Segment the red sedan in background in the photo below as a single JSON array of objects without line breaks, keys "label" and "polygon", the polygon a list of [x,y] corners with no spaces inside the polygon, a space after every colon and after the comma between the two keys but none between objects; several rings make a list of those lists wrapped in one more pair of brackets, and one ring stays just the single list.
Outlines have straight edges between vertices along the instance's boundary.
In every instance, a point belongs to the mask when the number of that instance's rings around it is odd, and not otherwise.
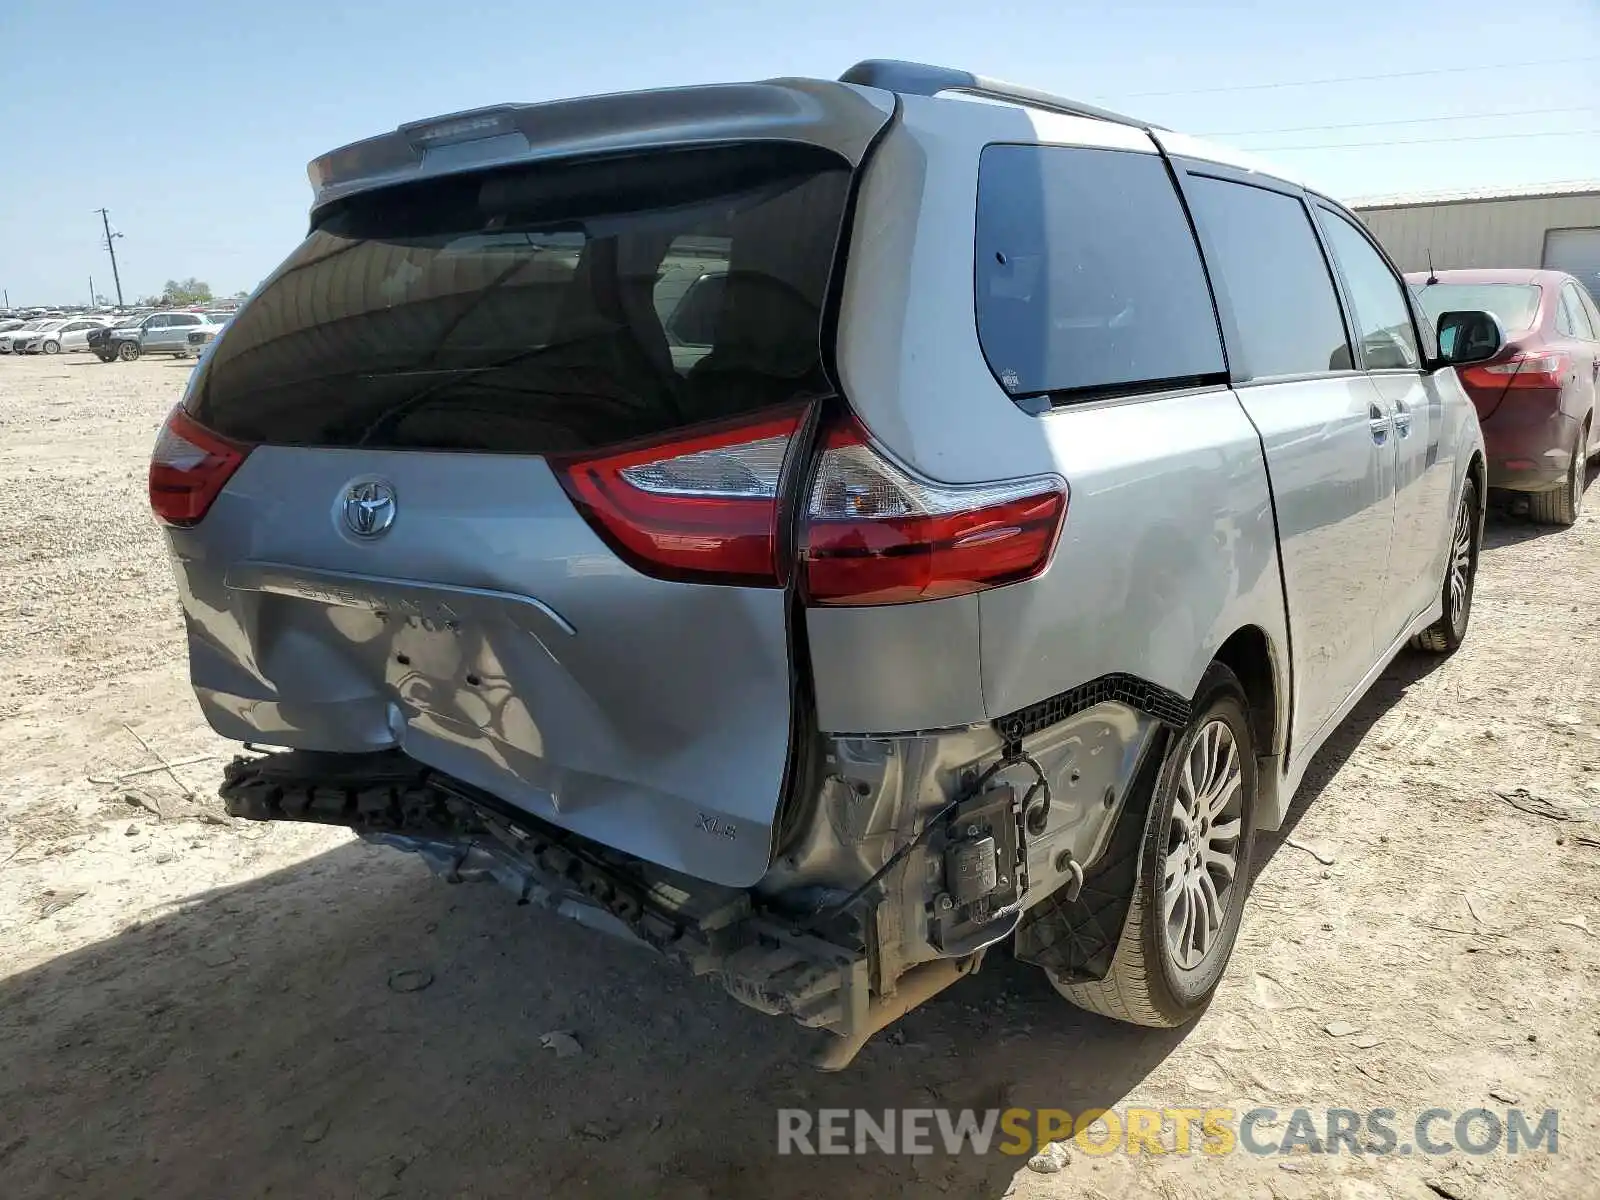
[{"label": "red sedan in background", "polygon": [[1441,313],[1459,310],[1489,310],[1499,318],[1508,336],[1503,352],[1490,361],[1459,370],[1460,381],[1476,407],[1485,440],[1489,486],[1528,494],[1529,513],[1535,520],[1560,525],[1573,525],[1582,507],[1587,460],[1600,451],[1600,422],[1595,418],[1600,377],[1600,308],[1574,277],[1557,271],[1510,269],[1473,269],[1407,275],[1428,317],[1436,323]]}]

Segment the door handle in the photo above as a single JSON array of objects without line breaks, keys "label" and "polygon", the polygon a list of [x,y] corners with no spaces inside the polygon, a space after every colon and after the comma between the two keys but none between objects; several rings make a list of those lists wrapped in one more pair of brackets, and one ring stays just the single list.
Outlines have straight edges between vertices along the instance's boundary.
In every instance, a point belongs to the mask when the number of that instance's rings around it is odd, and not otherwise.
[{"label": "door handle", "polygon": [[1393,425],[1393,418],[1385,414],[1375,405],[1370,405],[1369,410],[1369,426],[1374,442],[1379,445],[1384,444]]},{"label": "door handle", "polygon": [[1401,438],[1409,436],[1412,421],[1411,412],[1403,403],[1397,402],[1396,411],[1392,418],[1393,426]]}]

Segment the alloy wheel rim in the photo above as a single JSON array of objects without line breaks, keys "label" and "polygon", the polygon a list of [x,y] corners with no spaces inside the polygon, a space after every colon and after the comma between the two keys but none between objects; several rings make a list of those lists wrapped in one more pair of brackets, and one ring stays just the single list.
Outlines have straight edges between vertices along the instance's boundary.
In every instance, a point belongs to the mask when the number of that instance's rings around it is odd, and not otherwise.
[{"label": "alloy wheel rim", "polygon": [[1238,746],[1230,727],[1218,718],[1205,723],[1191,742],[1178,779],[1163,862],[1163,932],[1169,957],[1181,970],[1196,970],[1221,940],[1221,933],[1233,898],[1242,831],[1243,781]]},{"label": "alloy wheel rim", "polygon": [[1469,505],[1463,500],[1458,517],[1453,543],[1450,581],[1451,613],[1453,620],[1459,623],[1465,610],[1470,583],[1471,567],[1471,515]]}]

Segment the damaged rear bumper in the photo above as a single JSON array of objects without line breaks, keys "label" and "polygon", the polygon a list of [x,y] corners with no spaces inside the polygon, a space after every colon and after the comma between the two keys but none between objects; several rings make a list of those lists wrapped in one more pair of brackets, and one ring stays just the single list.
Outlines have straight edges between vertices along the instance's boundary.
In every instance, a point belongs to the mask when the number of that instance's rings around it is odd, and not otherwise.
[{"label": "damaged rear bumper", "polygon": [[523,903],[542,906],[590,927],[651,948],[701,976],[711,976],[739,1001],[772,1015],[787,1015],[807,1026],[825,1028],[857,1044],[870,1034],[873,1004],[865,948],[807,932],[795,922],[756,911],[749,892],[707,884],[629,860],[549,826],[394,751],[354,755],[289,751],[235,759],[226,769],[220,792],[229,815],[250,820],[311,822],[349,827],[368,841],[416,853],[447,882],[496,882]]},{"label": "damaged rear bumper", "polygon": [[498,882],[522,903],[542,906],[594,929],[644,944],[722,987],[745,1005],[838,1035],[822,1065],[843,1067],[871,1034],[976,967],[990,946],[1014,937],[1018,955],[1070,981],[1104,975],[1124,922],[1154,763],[1159,759],[1163,723],[1113,700],[1040,729],[999,732],[985,727],[897,737],[827,739],[819,786],[755,888],[736,888],[690,877],[584,838],[394,750],[352,754],[285,751],[234,760],[220,789],[229,814],[246,819],[319,822],[351,828],[368,841],[416,853],[447,882]]}]

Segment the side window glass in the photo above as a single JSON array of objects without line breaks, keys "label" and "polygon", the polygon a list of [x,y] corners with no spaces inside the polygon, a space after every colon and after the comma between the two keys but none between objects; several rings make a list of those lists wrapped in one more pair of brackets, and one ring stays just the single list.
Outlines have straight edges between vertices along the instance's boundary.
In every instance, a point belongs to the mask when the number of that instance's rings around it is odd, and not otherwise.
[{"label": "side window glass", "polygon": [[1321,208],[1321,220],[1348,291],[1354,321],[1361,344],[1367,369],[1416,369],[1421,366],[1415,331],[1399,280],[1364,235],[1346,219],[1331,210]]},{"label": "side window glass", "polygon": [[1562,307],[1571,326],[1570,335],[1581,339],[1592,340],[1596,339],[1596,332],[1592,327],[1581,298],[1575,285],[1568,283],[1562,287]]},{"label": "side window glass", "polygon": [[1256,186],[1191,175],[1188,188],[1194,214],[1205,241],[1214,283],[1232,310],[1240,345],[1236,373],[1247,379],[1351,370],[1354,364],[1332,277],[1305,206],[1299,198]]},{"label": "side window glass", "polygon": [[1558,294],[1558,300],[1555,318],[1555,326],[1558,333],[1568,337],[1577,337],[1576,322],[1571,310],[1571,301],[1567,287],[1563,286]]},{"label": "side window glass", "polygon": [[1600,310],[1586,292],[1580,288],[1579,295],[1580,304],[1588,320],[1592,335],[1596,340],[1600,340]]},{"label": "side window glass", "polygon": [[1579,337],[1585,337],[1591,340],[1600,339],[1600,330],[1597,330],[1584,304],[1579,290],[1576,285],[1569,285],[1571,289],[1572,307],[1574,315],[1575,327]]},{"label": "side window glass", "polygon": [[975,293],[976,323],[981,347],[993,374],[1014,398],[1047,394],[1058,403],[1082,396],[1153,390],[1221,379],[1225,364],[1215,312],[1194,238],[1164,163],[1156,155],[1096,149],[990,145],[981,154],[977,206]]},{"label": "side window glass", "polygon": [[660,321],[666,326],[694,285],[707,276],[723,274],[728,270],[731,253],[731,238],[723,236],[685,234],[673,239],[660,263],[652,291],[652,298]]},{"label": "side window glass", "polygon": [[725,273],[704,275],[689,287],[674,310],[666,326],[669,336],[678,343],[687,346],[710,346],[715,342],[716,324],[722,310],[727,278]]},{"label": "side window glass", "polygon": [[674,237],[658,267],[651,293],[655,316],[664,333],[674,372],[685,377],[709,354],[716,342],[726,303],[733,241],[729,236],[698,233]]}]

